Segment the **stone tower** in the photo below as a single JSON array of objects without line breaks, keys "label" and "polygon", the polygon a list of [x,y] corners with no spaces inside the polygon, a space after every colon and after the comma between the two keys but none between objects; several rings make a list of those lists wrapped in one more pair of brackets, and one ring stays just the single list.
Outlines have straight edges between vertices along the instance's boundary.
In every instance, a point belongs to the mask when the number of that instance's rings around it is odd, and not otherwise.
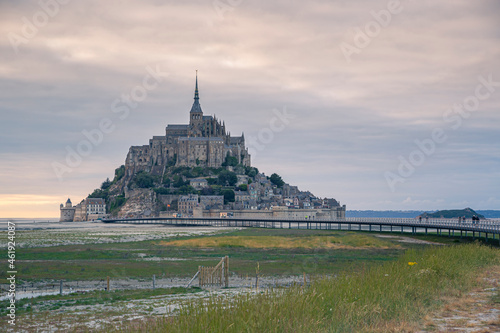
[{"label": "stone tower", "polygon": [[60,206],[60,222],[73,222],[74,220],[75,212],[77,207],[73,207],[71,201],[68,197],[68,199],[66,202],[65,207],[62,203]]},{"label": "stone tower", "polygon": [[198,79],[196,72],[196,82],[195,87],[194,102],[191,109],[190,114],[190,120],[191,136],[195,137],[199,137],[204,136],[202,132],[203,128],[202,124],[203,122],[203,114],[199,100]]}]

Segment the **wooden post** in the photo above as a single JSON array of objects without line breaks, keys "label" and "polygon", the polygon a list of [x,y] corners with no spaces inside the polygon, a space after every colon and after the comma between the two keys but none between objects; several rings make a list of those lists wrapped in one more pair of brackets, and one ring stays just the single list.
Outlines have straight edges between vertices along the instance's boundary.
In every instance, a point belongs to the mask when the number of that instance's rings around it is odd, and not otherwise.
[{"label": "wooden post", "polygon": [[258,290],[258,286],[259,274],[260,266],[259,268],[259,263],[257,263],[256,276],[256,290]]},{"label": "wooden post", "polygon": [[109,293],[110,289],[110,279],[108,275],[107,280],[107,290]]},{"label": "wooden post", "polygon": [[63,282],[64,281],[60,280],[60,295],[64,294],[63,293]]},{"label": "wooden post", "polygon": [[155,288],[155,275],[153,275],[153,291]]},{"label": "wooden post", "polygon": [[229,258],[227,255],[225,258],[224,274],[225,278],[225,287],[228,288],[229,286]]}]

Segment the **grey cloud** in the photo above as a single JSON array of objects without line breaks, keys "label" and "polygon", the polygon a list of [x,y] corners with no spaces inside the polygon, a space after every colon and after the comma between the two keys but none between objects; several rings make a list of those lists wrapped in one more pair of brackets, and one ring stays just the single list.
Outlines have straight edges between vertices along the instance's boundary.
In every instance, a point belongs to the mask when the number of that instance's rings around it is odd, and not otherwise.
[{"label": "grey cloud", "polygon": [[[194,70],[199,69],[202,108],[224,120],[233,134],[256,135],[269,124],[273,109],[286,108],[297,117],[254,159],[262,170],[281,173],[287,181],[322,196],[333,195],[353,208],[382,209],[412,208],[431,209],[466,201],[484,208],[493,208],[498,202],[498,133],[500,91],[496,91],[456,132],[442,118],[445,111],[474,92],[478,76],[491,74],[500,82],[498,20],[499,6],[497,1],[402,1],[404,10],[348,64],[338,46],[343,42],[352,43],[354,26],[362,27],[373,18],[369,11],[386,9],[387,1],[245,1],[221,18],[210,1],[151,1],[70,2],[15,55],[6,37],[0,40],[0,144],[1,190],[5,194],[17,191],[12,180],[31,172],[34,176],[23,190],[28,193],[50,189],[51,194],[65,196],[70,186],[83,197],[123,163],[129,146],[145,144],[151,135],[161,135],[167,123],[186,123],[192,99]],[[49,163],[64,160],[66,145],[75,146],[82,138],[81,130],[94,128],[103,117],[111,117],[117,128],[62,185],[56,182]],[[399,156],[408,156],[415,147],[414,140],[427,138],[435,127],[443,127],[450,138],[392,194],[383,177],[384,172],[397,169]],[[126,120],[120,121],[111,110],[112,102],[141,82],[146,66],[158,65],[169,75]],[[0,2],[0,35],[21,31],[21,16],[31,17],[39,8],[37,1],[13,2]],[[11,168],[12,163],[24,165],[22,169]],[[36,160],[36,167],[26,161]],[[33,172],[41,167],[44,173]]]}]

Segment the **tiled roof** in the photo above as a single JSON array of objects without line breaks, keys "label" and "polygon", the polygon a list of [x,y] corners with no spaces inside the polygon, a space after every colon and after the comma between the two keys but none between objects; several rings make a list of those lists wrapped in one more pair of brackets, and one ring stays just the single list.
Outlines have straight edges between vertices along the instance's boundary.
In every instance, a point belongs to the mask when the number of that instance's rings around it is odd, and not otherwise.
[{"label": "tiled roof", "polygon": [[175,125],[169,124],[167,127],[167,129],[188,129],[189,125]]},{"label": "tiled roof", "polygon": [[90,205],[103,205],[105,204],[105,200],[101,198],[88,198],[87,200],[87,204]]}]

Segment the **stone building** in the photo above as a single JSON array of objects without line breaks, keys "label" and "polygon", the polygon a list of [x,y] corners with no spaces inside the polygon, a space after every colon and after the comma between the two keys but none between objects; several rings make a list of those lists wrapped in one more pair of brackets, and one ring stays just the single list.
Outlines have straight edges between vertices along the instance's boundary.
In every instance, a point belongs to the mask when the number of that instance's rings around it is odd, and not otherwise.
[{"label": "stone building", "polygon": [[208,187],[208,182],[206,179],[202,178],[196,178],[191,180],[190,181],[190,186],[191,186],[197,190],[200,190],[204,188]]},{"label": "stone building", "polygon": [[167,165],[186,166],[194,167],[199,166],[219,168],[225,161],[227,156],[235,157],[240,164],[250,167],[250,156],[246,147],[244,135],[233,137],[226,129],[226,125],[214,116],[204,115],[199,100],[198,81],[196,76],[194,101],[189,114],[189,124],[168,124],[165,130],[165,136],[153,136],[148,145],[140,146],[132,146],[129,150],[125,164],[126,174],[129,178],[139,171],[148,171],[155,175],[162,175]]},{"label": "stone building", "polygon": [[224,196],[212,195],[203,195],[201,196],[200,197],[200,206],[203,210],[218,209],[222,209],[224,204]]},{"label": "stone building", "polygon": [[100,198],[88,198],[85,200],[86,204],[86,220],[89,221],[96,220],[105,216],[106,214],[106,204],[104,199]]},{"label": "stone building", "polygon": [[72,222],[74,221],[75,211],[75,207],[72,206],[72,203],[69,197],[64,206],[61,202],[60,209],[60,222]]},{"label": "stone building", "polygon": [[222,213],[231,215],[236,218],[249,218],[262,219],[277,218],[294,220],[295,219],[321,220],[334,219],[345,219],[345,214],[346,206],[344,205],[328,209],[291,209],[285,206],[275,206],[268,209],[254,210],[240,209],[242,210],[205,210],[198,212],[198,217],[220,217]]},{"label": "stone building", "polygon": [[98,198],[88,198],[82,201],[78,204],[73,207],[71,201],[68,197],[65,207],[62,203],[60,206],[60,222],[71,222],[90,221],[105,217],[107,216],[106,211],[106,204],[104,199]]},{"label": "stone building", "polygon": [[193,211],[199,206],[199,195],[190,194],[186,196],[181,196],[178,202],[178,212],[182,214],[184,216],[191,216],[193,215]]},{"label": "stone building", "polygon": [[244,202],[249,201],[251,200],[251,196],[248,191],[236,191],[235,194],[235,202]]}]

